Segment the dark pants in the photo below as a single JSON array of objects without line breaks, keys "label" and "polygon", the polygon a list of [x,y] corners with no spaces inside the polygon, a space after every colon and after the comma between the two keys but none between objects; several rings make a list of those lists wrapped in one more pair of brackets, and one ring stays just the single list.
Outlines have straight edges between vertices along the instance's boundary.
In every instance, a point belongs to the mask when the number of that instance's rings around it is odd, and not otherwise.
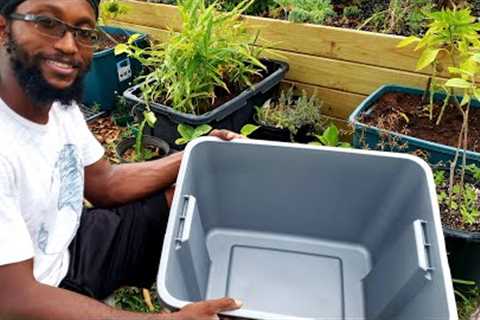
[{"label": "dark pants", "polygon": [[163,192],[144,200],[113,209],[92,209],[84,210],[79,229],[69,248],[70,254],[70,263],[68,272],[64,280],[60,283],[60,287],[100,300],[105,299],[117,289],[123,286],[133,286],[143,288],[150,288],[156,277],[169,211],[164,194]]}]

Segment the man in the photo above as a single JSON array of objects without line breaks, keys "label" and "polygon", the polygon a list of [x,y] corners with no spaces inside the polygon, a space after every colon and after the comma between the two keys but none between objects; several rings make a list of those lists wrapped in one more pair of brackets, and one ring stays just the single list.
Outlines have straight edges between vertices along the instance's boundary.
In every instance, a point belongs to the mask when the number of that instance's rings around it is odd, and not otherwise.
[{"label": "man", "polygon": [[[75,102],[81,95],[82,79],[91,62],[96,35],[95,26],[98,13],[98,0],[0,0],[0,275],[0,319],[192,319],[217,319],[217,313],[238,308],[241,303],[229,298],[192,304],[176,313],[168,314],[136,314],[113,309],[91,298],[103,299],[118,287],[125,285],[148,286],[153,283],[160,254],[162,237],[172,196],[171,184],[175,181],[182,155],[181,153],[159,160],[146,163],[112,166],[102,158],[104,151],[89,131]],[[115,208],[84,211],[82,205],[83,195],[98,208]],[[214,135],[227,140],[237,137],[232,132],[214,131]]]}]

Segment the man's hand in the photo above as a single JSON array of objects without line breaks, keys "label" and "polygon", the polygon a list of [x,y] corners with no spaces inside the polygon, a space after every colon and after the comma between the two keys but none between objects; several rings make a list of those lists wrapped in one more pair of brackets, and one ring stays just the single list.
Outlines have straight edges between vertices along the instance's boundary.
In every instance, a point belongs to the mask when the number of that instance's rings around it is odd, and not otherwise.
[{"label": "man's hand", "polygon": [[242,304],[238,301],[230,298],[224,298],[222,299],[205,301],[188,305],[179,311],[175,316],[175,320],[218,320],[219,318],[217,314],[222,312],[235,310],[240,308]]},{"label": "man's hand", "polygon": [[242,139],[246,138],[241,135],[232,131],[227,130],[223,129],[215,129],[210,132],[209,136],[212,136],[217,137],[223,140],[229,141],[235,139]]}]

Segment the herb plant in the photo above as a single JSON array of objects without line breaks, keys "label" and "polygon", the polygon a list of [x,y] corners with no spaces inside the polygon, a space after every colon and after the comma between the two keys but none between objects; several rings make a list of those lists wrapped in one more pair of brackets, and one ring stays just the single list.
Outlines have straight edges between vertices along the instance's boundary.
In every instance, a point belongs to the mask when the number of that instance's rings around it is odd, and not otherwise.
[{"label": "herb plant", "polygon": [[301,23],[308,23],[323,24],[329,18],[335,16],[335,12],[332,5],[330,0],[275,0],[276,3],[281,7],[289,21]]},{"label": "herb plant", "polygon": [[271,99],[267,100],[261,108],[256,108],[256,121],[260,124],[267,126],[290,130],[291,136],[291,140],[296,135],[300,128],[304,126],[312,126],[312,131],[317,132],[323,130],[324,124],[324,120],[321,114],[321,110],[322,102],[314,95],[309,97],[304,90],[299,98],[294,98],[293,87],[291,87],[286,91],[282,91],[277,101]]},{"label": "herb plant", "polygon": [[171,104],[175,110],[195,114],[201,114],[214,108],[219,95],[224,96],[231,95],[233,90],[241,90],[252,85],[252,78],[262,76],[261,71],[267,68],[258,60],[262,49],[254,47],[256,37],[250,36],[239,16],[252,4],[254,0],[243,0],[229,12],[218,12],[215,3],[207,6],[203,0],[178,0],[178,6],[182,19],[182,29],[179,33],[171,32],[169,40],[165,43],[153,44],[149,48],[143,49],[135,46],[131,41],[126,45],[117,49],[117,53],[126,52],[140,61],[150,72],[139,79],[143,81],[141,88],[145,103],[159,102]]}]

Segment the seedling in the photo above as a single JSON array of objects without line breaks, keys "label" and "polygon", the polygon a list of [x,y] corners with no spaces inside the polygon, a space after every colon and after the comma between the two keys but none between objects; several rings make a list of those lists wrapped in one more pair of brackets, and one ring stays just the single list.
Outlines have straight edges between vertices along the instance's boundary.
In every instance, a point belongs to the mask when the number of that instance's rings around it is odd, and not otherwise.
[{"label": "seedling", "polygon": [[181,137],[174,142],[178,145],[184,145],[195,139],[208,134],[212,129],[211,125],[204,124],[197,127],[193,127],[189,125],[185,124],[180,124],[177,126],[177,130]]},{"label": "seedling", "polygon": [[351,148],[351,144],[349,143],[344,142],[340,141],[339,132],[338,128],[333,124],[331,124],[323,133],[322,135],[315,135],[314,133],[314,137],[318,140],[309,144],[316,145],[320,145],[333,147],[350,148]]}]

